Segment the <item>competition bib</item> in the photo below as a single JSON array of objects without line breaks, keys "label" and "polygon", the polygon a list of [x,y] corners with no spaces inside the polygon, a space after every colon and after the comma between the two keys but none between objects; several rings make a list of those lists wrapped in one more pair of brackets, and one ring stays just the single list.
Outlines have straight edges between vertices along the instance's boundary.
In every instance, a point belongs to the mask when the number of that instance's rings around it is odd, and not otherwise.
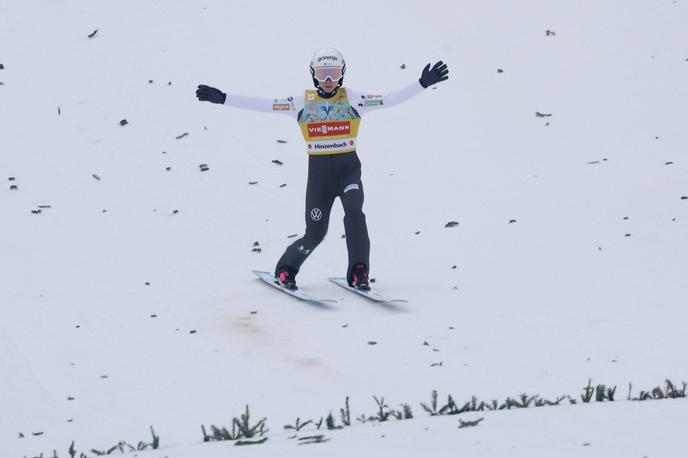
[{"label": "competition bib", "polygon": [[335,96],[328,99],[319,97],[316,90],[305,90],[304,110],[299,115],[298,122],[307,145],[308,154],[334,154],[351,152],[355,151],[359,124],[361,120],[360,116],[350,104],[344,88],[339,88]]}]

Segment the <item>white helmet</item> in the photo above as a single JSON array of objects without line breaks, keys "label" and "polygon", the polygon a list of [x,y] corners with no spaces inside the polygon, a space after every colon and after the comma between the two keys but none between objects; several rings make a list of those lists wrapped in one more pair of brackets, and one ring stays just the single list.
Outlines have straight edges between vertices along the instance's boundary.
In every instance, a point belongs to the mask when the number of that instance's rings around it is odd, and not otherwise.
[{"label": "white helmet", "polygon": [[312,77],[315,86],[319,88],[319,82],[324,82],[328,79],[339,82],[337,88],[342,86],[346,66],[344,58],[340,52],[333,48],[322,48],[315,52],[311,60],[310,67]]},{"label": "white helmet", "polygon": [[341,53],[337,50],[333,48],[322,48],[315,52],[311,60],[310,67],[313,72],[316,68],[329,67],[337,67],[341,69],[343,74],[345,68],[345,61]]}]

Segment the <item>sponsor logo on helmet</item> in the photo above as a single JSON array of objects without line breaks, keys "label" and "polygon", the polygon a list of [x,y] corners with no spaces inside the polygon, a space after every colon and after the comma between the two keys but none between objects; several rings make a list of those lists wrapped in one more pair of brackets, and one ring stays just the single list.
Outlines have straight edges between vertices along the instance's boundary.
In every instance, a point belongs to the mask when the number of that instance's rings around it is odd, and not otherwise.
[{"label": "sponsor logo on helmet", "polygon": [[291,109],[291,104],[285,103],[276,103],[278,104],[273,104],[272,107],[273,110],[280,110],[284,111],[285,110],[287,111]]},{"label": "sponsor logo on helmet", "polygon": [[320,137],[331,136],[346,135],[351,132],[351,125],[350,121],[344,121],[340,122],[318,123],[309,123],[307,127],[309,136],[312,137]]},{"label": "sponsor logo on helmet", "polygon": [[323,56],[319,56],[317,59],[317,62],[320,63],[324,61],[331,61],[335,62],[339,61],[339,58],[337,56],[333,55],[327,55]]}]

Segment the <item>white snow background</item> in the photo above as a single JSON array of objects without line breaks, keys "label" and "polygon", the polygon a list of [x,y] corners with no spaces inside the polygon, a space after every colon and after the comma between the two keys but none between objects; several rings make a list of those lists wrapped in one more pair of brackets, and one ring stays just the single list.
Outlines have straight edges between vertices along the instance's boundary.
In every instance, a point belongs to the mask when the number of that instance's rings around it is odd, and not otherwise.
[{"label": "white snow background", "polygon": [[[221,457],[686,457],[687,400],[625,401],[630,382],[635,396],[669,380],[687,381],[688,147],[688,4],[685,0],[348,2],[0,0],[0,278],[0,457],[16,458],[67,453],[70,442],[89,456],[120,441],[150,441],[149,424],[160,435],[162,448],[130,455],[177,458]],[[312,87],[307,62],[319,46],[337,46],[347,59],[346,87],[385,93],[417,79],[426,63],[442,59],[449,65],[451,78],[404,104],[365,117],[359,137],[375,290],[410,300],[396,307],[379,306],[325,281],[346,271],[341,204],[336,201],[327,238],[303,267],[297,281],[312,294],[340,300],[327,309],[300,302],[260,283],[250,270],[271,270],[294,233],[302,234],[307,157],[297,124],[287,118],[197,102],[194,91],[201,82],[234,93],[279,97]],[[421,407],[434,389],[463,403],[473,396],[489,401],[527,393],[547,398],[570,394],[579,404],[431,417]],[[306,427],[299,435],[324,434],[329,442],[302,446],[283,425],[338,413],[348,395],[353,417],[376,414],[375,395],[395,409],[408,402],[415,419],[360,423],[334,431]],[[268,442],[239,448],[231,442],[203,443],[201,425],[229,426],[249,404],[254,421],[267,416]],[[615,402],[582,404],[579,396],[587,382],[618,387]],[[485,419],[475,427],[458,429],[459,420]]]}]

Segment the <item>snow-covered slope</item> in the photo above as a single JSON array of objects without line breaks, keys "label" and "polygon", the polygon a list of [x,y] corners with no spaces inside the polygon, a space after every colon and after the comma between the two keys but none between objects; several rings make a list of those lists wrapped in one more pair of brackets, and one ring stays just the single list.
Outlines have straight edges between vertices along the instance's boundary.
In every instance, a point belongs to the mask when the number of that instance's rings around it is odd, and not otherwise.
[{"label": "snow-covered slope", "polygon": [[[255,417],[267,417],[272,442],[231,452],[248,456],[291,456],[327,447],[327,456],[449,454],[459,440],[463,456],[580,456],[580,447],[593,456],[681,456],[673,435],[658,440],[657,432],[688,421],[684,400],[483,413],[486,419],[475,428],[456,431],[456,417],[432,419],[419,408],[434,389],[459,399],[500,399],[526,392],[547,397],[579,393],[587,381],[647,390],[666,379],[688,380],[684,333],[688,243],[687,86],[687,4],[683,1],[464,1],[322,4],[310,2],[0,1],[0,257],[0,456],[19,457],[57,449],[61,458],[72,439],[82,451],[145,438],[153,424],[164,446],[155,457],[223,456],[228,444],[202,444],[200,424],[228,424],[249,404]],[[196,102],[194,88],[204,82],[231,92],[278,97],[311,86],[307,66],[311,53],[320,46],[337,46],[347,58],[347,86],[384,93],[417,79],[425,63],[442,59],[450,66],[450,80],[400,106],[366,117],[359,136],[375,289],[410,299],[407,305],[380,307],[340,290],[325,279],[346,273],[341,206],[335,204],[328,237],[304,266],[298,282],[314,294],[341,299],[328,309],[297,302],[259,283],[250,270],[271,269],[293,234],[302,233],[306,159],[298,128],[290,119]],[[329,443],[298,447],[281,425],[338,412],[349,395],[354,415],[374,413],[376,395],[395,407],[409,402],[417,419],[378,426],[366,422],[331,434]],[[615,423],[598,442],[579,423]],[[527,445],[522,437],[548,427],[542,443]],[[394,441],[375,442],[379,426]]]}]

